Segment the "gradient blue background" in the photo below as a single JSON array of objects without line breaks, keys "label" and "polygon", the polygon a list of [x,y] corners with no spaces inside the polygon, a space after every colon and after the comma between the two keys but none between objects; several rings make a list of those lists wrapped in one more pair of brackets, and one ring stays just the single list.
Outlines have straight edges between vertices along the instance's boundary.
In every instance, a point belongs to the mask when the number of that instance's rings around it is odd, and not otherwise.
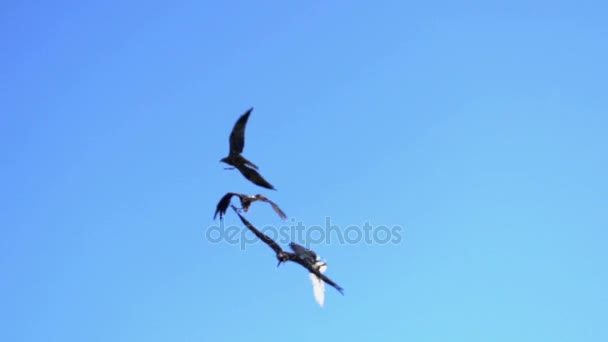
[{"label": "gradient blue background", "polygon": [[[608,341],[608,232],[608,92],[608,6],[602,1],[511,1],[496,5],[484,1],[368,2],[252,1],[212,2],[100,1],[96,3],[5,1],[0,6],[0,151],[1,155],[0,332],[1,341],[259,341],[263,340],[418,341]],[[293,263],[277,270],[272,252],[264,245],[211,244],[205,237],[218,199],[226,191],[266,194],[279,203],[290,217],[309,226],[323,224],[326,216],[342,228],[365,223],[403,227],[400,244],[314,244],[314,249],[330,263],[327,274],[345,288],[345,297],[328,287],[324,309],[315,304],[307,272]],[[228,135],[237,117],[252,105],[245,155],[259,165],[277,193],[256,187],[218,162],[228,152]],[[270,209],[258,205],[246,216],[258,226],[282,224]],[[234,215],[227,215],[226,225],[241,226]]]}]

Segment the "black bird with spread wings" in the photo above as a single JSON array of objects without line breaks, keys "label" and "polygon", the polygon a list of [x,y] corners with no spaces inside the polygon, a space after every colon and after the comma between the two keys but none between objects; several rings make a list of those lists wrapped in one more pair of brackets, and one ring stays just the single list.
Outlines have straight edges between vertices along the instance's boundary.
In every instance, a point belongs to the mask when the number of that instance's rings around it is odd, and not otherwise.
[{"label": "black bird with spread wings", "polygon": [[293,242],[290,243],[290,247],[293,251],[293,253],[285,251],[273,240],[257,229],[238,212],[237,208],[232,205],[231,206],[245,226],[257,236],[261,240],[269,246],[276,254],[278,262],[277,267],[283,262],[292,261],[299,264],[308,270],[313,284],[313,292],[316,300],[320,306],[324,306],[324,282],[333,287],[343,295],[343,289],[337,284],[323,274],[327,268],[327,263],[320,260],[316,253],[301,246]]},{"label": "black bird with spread wings", "polygon": [[274,186],[264,179],[257,170],[259,168],[253,163],[242,156],[245,143],[245,131],[248,119],[254,107],[251,107],[237,120],[230,135],[229,142],[230,146],[229,155],[219,161],[234,167],[227,169],[238,169],[245,178],[257,185],[268,189],[275,190]]},{"label": "black bird with spread wings", "polygon": [[281,219],[286,220],[287,218],[286,214],[284,213],[278,205],[266,197],[260,194],[253,195],[249,195],[231,192],[227,192],[219,201],[214,215],[215,220],[219,213],[220,220],[222,220],[230,204],[231,198],[234,196],[238,196],[240,200],[241,206],[241,210],[244,212],[248,212],[249,208],[253,202],[260,201],[268,203],[272,206],[273,210],[278,214]]}]

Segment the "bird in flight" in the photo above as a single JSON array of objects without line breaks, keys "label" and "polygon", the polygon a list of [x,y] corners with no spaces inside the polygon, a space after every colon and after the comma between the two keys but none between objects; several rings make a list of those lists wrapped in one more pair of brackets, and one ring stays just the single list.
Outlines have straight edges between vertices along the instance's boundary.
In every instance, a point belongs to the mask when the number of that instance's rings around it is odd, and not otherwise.
[{"label": "bird in flight", "polygon": [[324,282],[333,287],[343,295],[343,288],[323,274],[327,268],[327,263],[320,261],[316,253],[301,246],[293,242],[289,244],[293,252],[284,251],[276,242],[260,231],[256,228],[240,214],[235,206],[231,206],[245,226],[257,236],[261,240],[265,243],[276,253],[276,257],[278,261],[277,267],[283,263],[289,261],[296,262],[308,270],[313,284],[313,292],[316,302],[322,307],[324,304]]},{"label": "bird in flight", "polygon": [[287,218],[286,214],[284,213],[278,205],[266,197],[260,194],[253,195],[249,195],[231,192],[227,192],[219,201],[214,215],[215,220],[218,214],[219,214],[221,220],[225,214],[230,204],[231,198],[234,196],[238,196],[240,200],[241,206],[240,210],[244,212],[248,212],[249,208],[253,202],[260,201],[268,203],[272,206],[273,210],[278,214],[281,219],[286,220]]},{"label": "bird in flight", "polygon": [[264,179],[258,171],[258,167],[253,163],[242,156],[245,143],[245,130],[248,119],[254,107],[251,107],[238,119],[234,126],[229,138],[229,143],[230,147],[228,156],[221,159],[220,161],[232,166],[232,167],[226,169],[238,169],[245,178],[257,185],[268,189],[275,190],[274,186]]}]

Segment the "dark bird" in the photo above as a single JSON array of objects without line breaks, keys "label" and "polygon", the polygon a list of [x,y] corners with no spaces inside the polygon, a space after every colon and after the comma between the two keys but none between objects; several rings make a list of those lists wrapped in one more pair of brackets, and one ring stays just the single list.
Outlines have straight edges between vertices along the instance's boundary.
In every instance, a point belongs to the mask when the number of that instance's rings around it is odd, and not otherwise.
[{"label": "dark bird", "polygon": [[337,284],[323,274],[327,268],[327,263],[321,261],[317,254],[310,250],[293,242],[289,245],[293,252],[284,251],[276,242],[260,231],[256,228],[238,212],[237,208],[231,205],[245,226],[257,236],[261,240],[265,243],[276,253],[276,257],[278,261],[277,268],[284,262],[291,261],[298,263],[309,271],[309,275],[313,284],[313,292],[316,300],[321,307],[324,303],[324,282],[333,287],[343,295],[343,289]]},{"label": "dark bird", "polygon": [[219,160],[233,167],[226,169],[238,169],[244,177],[253,183],[259,186],[273,190],[276,190],[270,183],[263,178],[257,170],[258,168],[256,165],[242,156],[245,143],[245,130],[248,119],[254,107],[251,107],[237,120],[230,135],[229,142],[230,146],[229,155]]},{"label": "dark bird", "polygon": [[215,220],[218,214],[222,220],[230,204],[231,198],[234,196],[238,196],[240,200],[241,206],[240,210],[244,212],[248,212],[249,208],[253,202],[260,201],[268,203],[272,206],[273,210],[278,214],[280,218],[284,220],[287,219],[286,214],[282,211],[278,205],[266,197],[260,194],[253,195],[249,195],[231,192],[227,192],[219,201],[214,215]]}]

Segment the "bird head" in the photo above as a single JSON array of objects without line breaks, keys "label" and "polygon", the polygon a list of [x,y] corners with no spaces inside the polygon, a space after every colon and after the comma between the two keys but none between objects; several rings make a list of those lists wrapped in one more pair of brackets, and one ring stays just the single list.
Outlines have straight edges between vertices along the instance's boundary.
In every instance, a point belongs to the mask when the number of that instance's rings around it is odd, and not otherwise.
[{"label": "bird head", "polygon": [[289,260],[289,258],[287,254],[283,252],[281,252],[277,254],[277,261],[278,259],[277,267],[278,267],[283,263]]},{"label": "bird head", "polygon": [[220,162],[223,162],[228,164],[228,157],[223,157],[225,158],[220,159]]}]

